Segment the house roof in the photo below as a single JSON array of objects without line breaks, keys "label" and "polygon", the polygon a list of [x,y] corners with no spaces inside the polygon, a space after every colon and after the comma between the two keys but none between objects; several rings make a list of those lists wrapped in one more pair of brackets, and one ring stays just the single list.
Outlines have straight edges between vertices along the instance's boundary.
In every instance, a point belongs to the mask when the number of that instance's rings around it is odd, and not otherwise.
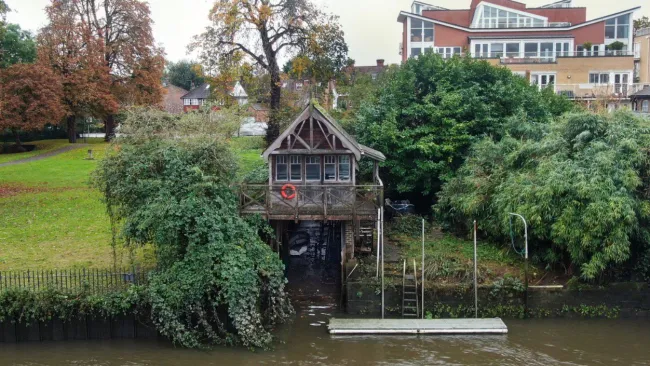
[{"label": "house roof", "polygon": [[409,17],[461,30],[470,33],[506,33],[537,32],[541,31],[548,32],[553,32],[574,30],[586,26],[616,17],[624,14],[631,13],[640,9],[642,7],[638,6],[633,8],[590,20],[588,21],[564,27],[550,27],[502,28],[472,28],[461,25],[433,19],[409,12],[401,11],[398,17],[398,22],[402,22]]},{"label": "house roof", "polygon": [[645,97],[650,98],[650,85],[646,85],[644,88],[644,89],[638,91],[630,96],[632,98],[640,97],[647,98]]},{"label": "house roof", "polygon": [[283,141],[296,127],[299,124],[310,117],[312,117],[327,124],[331,128],[331,132],[341,141],[343,145],[353,153],[358,161],[365,155],[375,160],[381,161],[385,161],[385,157],[381,152],[360,144],[340,126],[336,120],[327,114],[327,112],[316,102],[312,100],[299,115],[289,127],[285,129],[275,141],[266,149],[262,155],[265,160],[268,161],[269,155],[281,146]]},{"label": "house roof", "polygon": [[208,83],[204,83],[193,89],[186,94],[181,97],[181,99],[207,99],[210,95],[210,86]]}]

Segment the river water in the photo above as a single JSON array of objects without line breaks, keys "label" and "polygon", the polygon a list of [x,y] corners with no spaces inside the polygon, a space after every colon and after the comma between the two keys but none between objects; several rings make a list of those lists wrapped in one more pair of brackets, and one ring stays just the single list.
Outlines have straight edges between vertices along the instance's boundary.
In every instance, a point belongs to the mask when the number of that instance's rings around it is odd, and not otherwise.
[{"label": "river water", "polygon": [[278,341],[273,350],[252,352],[245,349],[220,348],[207,352],[180,349],[162,341],[122,340],[0,344],[0,365],[126,365],[130,366],[149,365],[325,365],[609,365],[650,365],[650,320],[643,319],[619,320],[570,320],[565,319],[525,320],[506,320],[510,334],[499,336],[356,336],[334,337],[327,334],[325,324],[332,315],[330,308],[306,306],[298,310],[295,321],[277,330]]}]

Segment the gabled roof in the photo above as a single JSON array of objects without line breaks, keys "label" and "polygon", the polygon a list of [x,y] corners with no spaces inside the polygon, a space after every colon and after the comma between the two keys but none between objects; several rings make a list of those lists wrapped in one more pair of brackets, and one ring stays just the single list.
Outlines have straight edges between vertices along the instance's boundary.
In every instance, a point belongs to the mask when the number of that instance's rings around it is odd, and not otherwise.
[{"label": "gabled roof", "polygon": [[281,147],[282,143],[295,129],[300,123],[311,117],[327,125],[328,129],[340,140],[343,146],[352,152],[355,156],[358,162],[363,156],[367,156],[375,160],[382,161],[387,160],[381,152],[360,144],[340,126],[336,120],[327,114],[327,112],[316,102],[312,100],[299,115],[262,154],[263,158],[268,161],[269,156],[272,152]]},{"label": "gabled roof", "polygon": [[204,83],[193,89],[186,94],[181,97],[181,99],[207,99],[210,95],[210,86],[208,83]]}]

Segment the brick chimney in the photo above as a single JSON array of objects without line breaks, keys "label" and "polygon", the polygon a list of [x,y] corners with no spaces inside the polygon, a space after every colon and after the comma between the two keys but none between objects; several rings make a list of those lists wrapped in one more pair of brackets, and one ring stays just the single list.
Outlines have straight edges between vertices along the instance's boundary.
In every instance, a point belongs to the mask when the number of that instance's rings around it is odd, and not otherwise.
[{"label": "brick chimney", "polygon": [[377,66],[379,67],[383,67],[384,65],[385,60],[383,59],[377,59]]}]

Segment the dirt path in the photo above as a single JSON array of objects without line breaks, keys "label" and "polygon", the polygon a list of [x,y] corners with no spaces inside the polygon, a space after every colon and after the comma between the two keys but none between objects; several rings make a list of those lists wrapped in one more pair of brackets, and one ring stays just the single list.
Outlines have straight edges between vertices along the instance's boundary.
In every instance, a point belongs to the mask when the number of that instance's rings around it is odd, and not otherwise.
[{"label": "dirt path", "polygon": [[90,145],[88,144],[72,144],[43,154],[30,157],[0,164],[0,167],[2,167],[20,164],[27,163],[40,160],[61,154],[75,149],[85,147]]}]

